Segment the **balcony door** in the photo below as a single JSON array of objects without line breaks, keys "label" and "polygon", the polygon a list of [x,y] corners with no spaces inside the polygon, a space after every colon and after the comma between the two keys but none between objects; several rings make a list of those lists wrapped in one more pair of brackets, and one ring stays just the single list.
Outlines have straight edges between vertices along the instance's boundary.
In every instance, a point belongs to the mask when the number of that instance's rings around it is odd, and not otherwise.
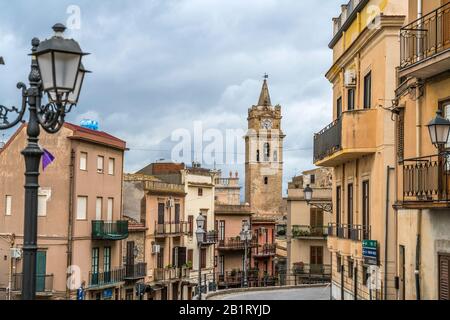
[{"label": "balcony door", "polygon": [[353,225],[353,184],[349,184],[348,186],[347,201],[348,199],[347,208],[347,214],[348,234],[348,238],[351,238],[351,236]]},{"label": "balcony door", "polygon": [[159,203],[158,206],[158,225],[162,225],[164,224],[165,216],[165,204],[163,203]]},{"label": "balcony door", "polygon": [[36,255],[36,292],[44,292],[45,290],[46,269],[46,252],[44,251],[38,251]]},{"label": "balcony door", "polygon": [[104,265],[103,263],[104,279],[105,283],[109,283],[111,280],[111,247],[105,247],[104,250]]},{"label": "balcony door", "polygon": [[321,271],[323,263],[323,247],[314,246],[310,246],[310,273],[314,274],[318,274]]},{"label": "balcony door", "polygon": [[310,211],[310,219],[311,235],[320,236],[323,234],[323,210],[316,208],[311,208]]}]

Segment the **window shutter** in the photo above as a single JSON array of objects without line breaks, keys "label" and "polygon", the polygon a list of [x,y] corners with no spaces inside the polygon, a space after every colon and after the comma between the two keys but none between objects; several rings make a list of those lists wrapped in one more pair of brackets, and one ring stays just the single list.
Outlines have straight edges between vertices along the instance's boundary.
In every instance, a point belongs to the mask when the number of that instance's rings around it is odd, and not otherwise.
[{"label": "window shutter", "polygon": [[185,247],[178,247],[178,267],[181,267],[187,264],[187,248]]},{"label": "window shutter", "polygon": [[450,263],[450,256],[445,255],[440,255],[439,258],[439,299],[442,300],[450,300],[450,279],[449,275],[450,269],[449,267]]},{"label": "window shutter", "polygon": [[397,135],[397,154],[398,160],[399,162],[403,161],[404,157],[404,129],[405,123],[404,110],[402,109],[399,114],[398,118]]}]

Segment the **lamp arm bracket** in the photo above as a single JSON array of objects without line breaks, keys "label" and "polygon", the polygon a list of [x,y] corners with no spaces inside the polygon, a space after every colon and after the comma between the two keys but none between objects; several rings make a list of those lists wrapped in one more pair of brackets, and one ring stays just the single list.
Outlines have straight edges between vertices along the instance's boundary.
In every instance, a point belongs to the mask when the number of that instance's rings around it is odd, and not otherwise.
[{"label": "lamp arm bracket", "polygon": [[[10,108],[0,105],[0,130],[4,130],[9,129],[15,126],[20,122],[23,122],[23,117],[25,113],[26,109],[27,101],[27,88],[25,84],[21,82],[17,83],[17,88],[22,90],[22,102],[20,110],[14,106]],[[16,118],[11,122],[8,115],[12,113],[17,113]]]}]

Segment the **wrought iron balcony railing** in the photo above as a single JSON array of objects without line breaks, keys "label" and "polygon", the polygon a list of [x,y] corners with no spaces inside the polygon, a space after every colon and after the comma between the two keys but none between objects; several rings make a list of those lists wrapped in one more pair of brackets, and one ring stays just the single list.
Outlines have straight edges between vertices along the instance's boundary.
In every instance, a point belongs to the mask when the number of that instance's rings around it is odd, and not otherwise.
[{"label": "wrought iron balcony railing", "polygon": [[[217,249],[222,250],[244,250],[245,248],[245,241],[243,241],[239,238],[227,238],[229,239],[219,240],[217,242]],[[257,246],[257,238],[247,242],[248,248],[249,248]]]},{"label": "wrought iron balcony railing", "polygon": [[328,227],[326,226],[316,226],[294,225],[292,228],[292,234],[293,238],[301,238],[320,237],[326,237],[328,234]]},{"label": "wrought iron balcony railing", "polygon": [[355,225],[343,224],[339,224],[331,223],[328,227],[328,236],[336,237],[342,239],[346,239],[354,241],[371,240],[371,230],[370,226]]},{"label": "wrought iron balcony railing", "polygon": [[342,117],[341,117],[330,124],[318,133],[314,135],[314,162],[319,161],[329,156],[342,149]]},{"label": "wrought iron balcony railing", "polygon": [[189,227],[189,223],[185,222],[166,222],[162,224],[155,222],[155,236],[159,237],[163,237],[173,235],[179,235],[188,234],[190,230]]},{"label": "wrought iron balcony railing", "polygon": [[449,188],[450,168],[447,157],[435,155],[437,156],[432,156],[406,160],[403,161],[403,202],[425,202],[448,203],[450,199],[449,196]]},{"label": "wrought iron balcony railing", "polygon": [[91,271],[89,274],[89,286],[91,287],[95,287],[109,285],[119,283],[124,281],[126,275],[126,271],[124,267],[120,268],[113,269],[109,271],[93,272]]},{"label": "wrought iron balcony railing", "polygon": [[112,222],[102,221],[92,221],[92,240],[122,240],[128,238],[128,221],[124,220],[125,221],[116,221]]},{"label": "wrought iron balcony railing", "polygon": [[216,231],[208,231],[204,236],[202,243],[203,246],[207,246],[216,244],[218,241],[218,232]]},{"label": "wrought iron balcony railing", "polygon": [[421,62],[442,52],[450,49],[450,2],[444,5],[401,29],[401,59],[400,68],[404,69]]},{"label": "wrought iron balcony railing", "polygon": [[[53,292],[53,289],[54,275],[36,275],[36,292],[40,294],[48,294]],[[13,274],[12,277],[12,285],[11,290],[17,292],[23,291],[22,290],[22,282],[23,274]]]},{"label": "wrought iron balcony railing", "polygon": [[259,245],[255,248],[253,250],[253,256],[256,258],[261,258],[273,256],[276,254],[276,245],[274,244],[262,244],[264,245]]},{"label": "wrought iron balcony railing", "polygon": [[128,280],[134,280],[138,279],[145,278],[147,274],[147,264],[145,263],[136,263],[138,264],[127,265],[129,264],[125,265],[125,279]]},{"label": "wrought iron balcony railing", "polygon": [[153,270],[153,277],[154,281],[167,281],[174,280],[185,279],[190,277],[190,269],[186,267],[181,267],[183,268],[157,268]]}]

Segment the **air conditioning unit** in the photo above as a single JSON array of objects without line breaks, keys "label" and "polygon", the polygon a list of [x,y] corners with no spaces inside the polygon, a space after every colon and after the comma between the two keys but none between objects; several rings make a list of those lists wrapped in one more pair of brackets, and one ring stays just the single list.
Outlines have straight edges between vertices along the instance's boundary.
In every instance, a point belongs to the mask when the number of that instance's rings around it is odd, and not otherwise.
[{"label": "air conditioning unit", "polygon": [[347,87],[352,87],[356,86],[356,74],[355,70],[346,70],[344,74],[344,85]]},{"label": "air conditioning unit", "polygon": [[152,247],[152,254],[159,254],[161,250],[160,251],[161,247],[160,245],[155,245],[155,243]]},{"label": "air conditioning unit", "polygon": [[12,259],[21,259],[22,257],[22,250],[19,248],[11,248],[11,250],[10,254]]}]

